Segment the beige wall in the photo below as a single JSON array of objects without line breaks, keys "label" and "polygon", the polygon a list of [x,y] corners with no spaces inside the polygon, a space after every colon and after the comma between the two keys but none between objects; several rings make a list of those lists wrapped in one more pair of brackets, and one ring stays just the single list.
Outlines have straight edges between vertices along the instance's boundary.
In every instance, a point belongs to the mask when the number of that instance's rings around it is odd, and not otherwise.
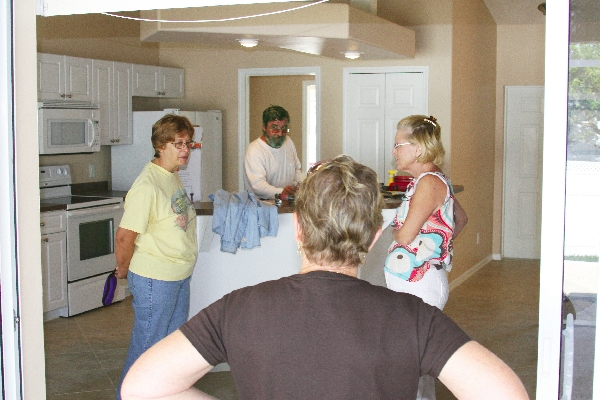
[{"label": "beige wall", "polygon": [[[472,267],[490,258],[492,246],[494,171],[495,104],[496,60],[496,25],[482,0],[458,0],[453,2],[452,61],[452,142],[451,149],[452,171],[452,182],[465,185],[465,193],[458,194],[457,198],[469,216],[469,222],[455,243],[454,269],[450,275],[450,280],[455,279]],[[479,233],[479,245],[476,241]]]},{"label": "beige wall", "polygon": [[545,50],[545,25],[505,25],[497,27],[497,68],[496,91],[495,155],[494,172],[493,241],[492,254],[497,255],[502,255],[502,209],[504,157],[504,93],[505,86],[519,86],[544,85]]}]

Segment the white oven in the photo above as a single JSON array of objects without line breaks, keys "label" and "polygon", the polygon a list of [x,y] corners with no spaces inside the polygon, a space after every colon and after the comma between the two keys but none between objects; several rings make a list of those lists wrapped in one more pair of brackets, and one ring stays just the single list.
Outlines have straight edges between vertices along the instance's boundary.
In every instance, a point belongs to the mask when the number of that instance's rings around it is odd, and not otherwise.
[{"label": "white oven", "polygon": [[[116,197],[71,195],[71,170],[67,165],[40,167],[40,196],[42,206],[65,206],[67,213],[66,219],[67,233],[66,241],[67,255],[67,290],[68,304],[67,309],[60,313],[61,316],[72,316],[96,308],[102,307],[102,297],[106,276],[116,268],[115,247],[115,236],[124,211],[122,198]],[[126,280],[121,279],[113,301],[118,301],[125,297],[128,293]]]},{"label": "white oven", "polygon": [[116,232],[123,214],[123,208],[122,204],[72,210],[67,212],[67,249],[68,281],[71,282],[111,271],[115,268],[114,241]]}]

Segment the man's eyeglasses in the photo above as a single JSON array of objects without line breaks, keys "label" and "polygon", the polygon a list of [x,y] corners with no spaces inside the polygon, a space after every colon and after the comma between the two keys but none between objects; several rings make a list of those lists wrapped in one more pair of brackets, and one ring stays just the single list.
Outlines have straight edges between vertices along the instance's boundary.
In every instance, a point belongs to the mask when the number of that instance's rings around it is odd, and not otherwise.
[{"label": "man's eyeglasses", "polygon": [[277,133],[281,132],[284,133],[289,133],[289,127],[287,126],[283,126],[281,127],[277,125],[272,125],[268,127],[272,132]]},{"label": "man's eyeglasses", "polygon": [[399,147],[406,145],[409,145],[413,143],[407,142],[404,143],[395,143],[393,148],[394,150],[398,148]]},{"label": "man's eyeglasses", "polygon": [[188,141],[186,142],[180,141],[176,142],[168,142],[174,145],[175,147],[176,148],[180,150],[186,147],[190,149],[194,148],[196,146],[196,142],[194,141]]}]

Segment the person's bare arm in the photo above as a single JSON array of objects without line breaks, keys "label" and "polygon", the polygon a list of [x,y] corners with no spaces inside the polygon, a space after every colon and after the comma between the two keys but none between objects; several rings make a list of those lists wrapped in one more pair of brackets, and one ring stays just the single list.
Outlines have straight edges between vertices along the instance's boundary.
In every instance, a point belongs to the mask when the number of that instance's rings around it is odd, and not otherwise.
[{"label": "person's bare arm", "polygon": [[450,358],[442,370],[438,378],[459,400],[479,400],[483,399],[490,400],[525,400],[530,399],[522,383],[516,374],[500,359],[484,347],[472,340],[459,348]]},{"label": "person's bare arm", "polygon": [[132,365],[123,382],[121,390],[122,400],[174,399],[215,399],[215,398],[193,387],[198,380],[213,368],[193,346],[181,331],[177,330],[153,346],[147,351]]},{"label": "person's bare arm", "polygon": [[425,222],[437,208],[443,204],[447,191],[447,187],[443,181],[437,177],[432,175],[425,175],[419,182],[412,198],[409,211],[403,226],[399,229],[394,231],[393,235],[396,242],[402,245],[408,245],[414,240]]},{"label": "person's bare arm", "polygon": [[130,262],[133,255],[135,245],[135,241],[139,233],[119,227],[116,234],[115,245],[115,254],[117,265],[115,274],[117,278],[126,278],[128,271]]},{"label": "person's bare arm", "polygon": [[468,217],[466,213],[462,207],[459,203],[457,199],[455,199],[455,207],[454,212],[455,226],[453,235],[453,239],[457,237],[460,232],[466,225],[468,221]]}]

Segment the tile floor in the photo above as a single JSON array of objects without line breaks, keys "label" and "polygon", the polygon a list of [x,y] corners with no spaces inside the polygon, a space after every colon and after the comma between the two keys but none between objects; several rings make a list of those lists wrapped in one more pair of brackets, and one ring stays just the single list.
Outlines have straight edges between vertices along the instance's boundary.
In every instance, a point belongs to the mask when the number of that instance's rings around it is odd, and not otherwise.
[{"label": "tile floor", "polygon": [[[493,261],[451,292],[445,311],[469,334],[508,363],[522,379],[532,399],[535,395],[537,352],[537,334],[539,283],[539,261],[507,259],[502,261]],[[69,318],[62,318],[45,322],[47,400],[95,400],[114,399],[116,388],[126,353],[132,321],[131,297],[118,303]],[[222,400],[237,399],[230,373],[226,372],[208,373],[196,386]],[[453,396],[442,385],[438,385],[438,400],[454,400]]]}]

